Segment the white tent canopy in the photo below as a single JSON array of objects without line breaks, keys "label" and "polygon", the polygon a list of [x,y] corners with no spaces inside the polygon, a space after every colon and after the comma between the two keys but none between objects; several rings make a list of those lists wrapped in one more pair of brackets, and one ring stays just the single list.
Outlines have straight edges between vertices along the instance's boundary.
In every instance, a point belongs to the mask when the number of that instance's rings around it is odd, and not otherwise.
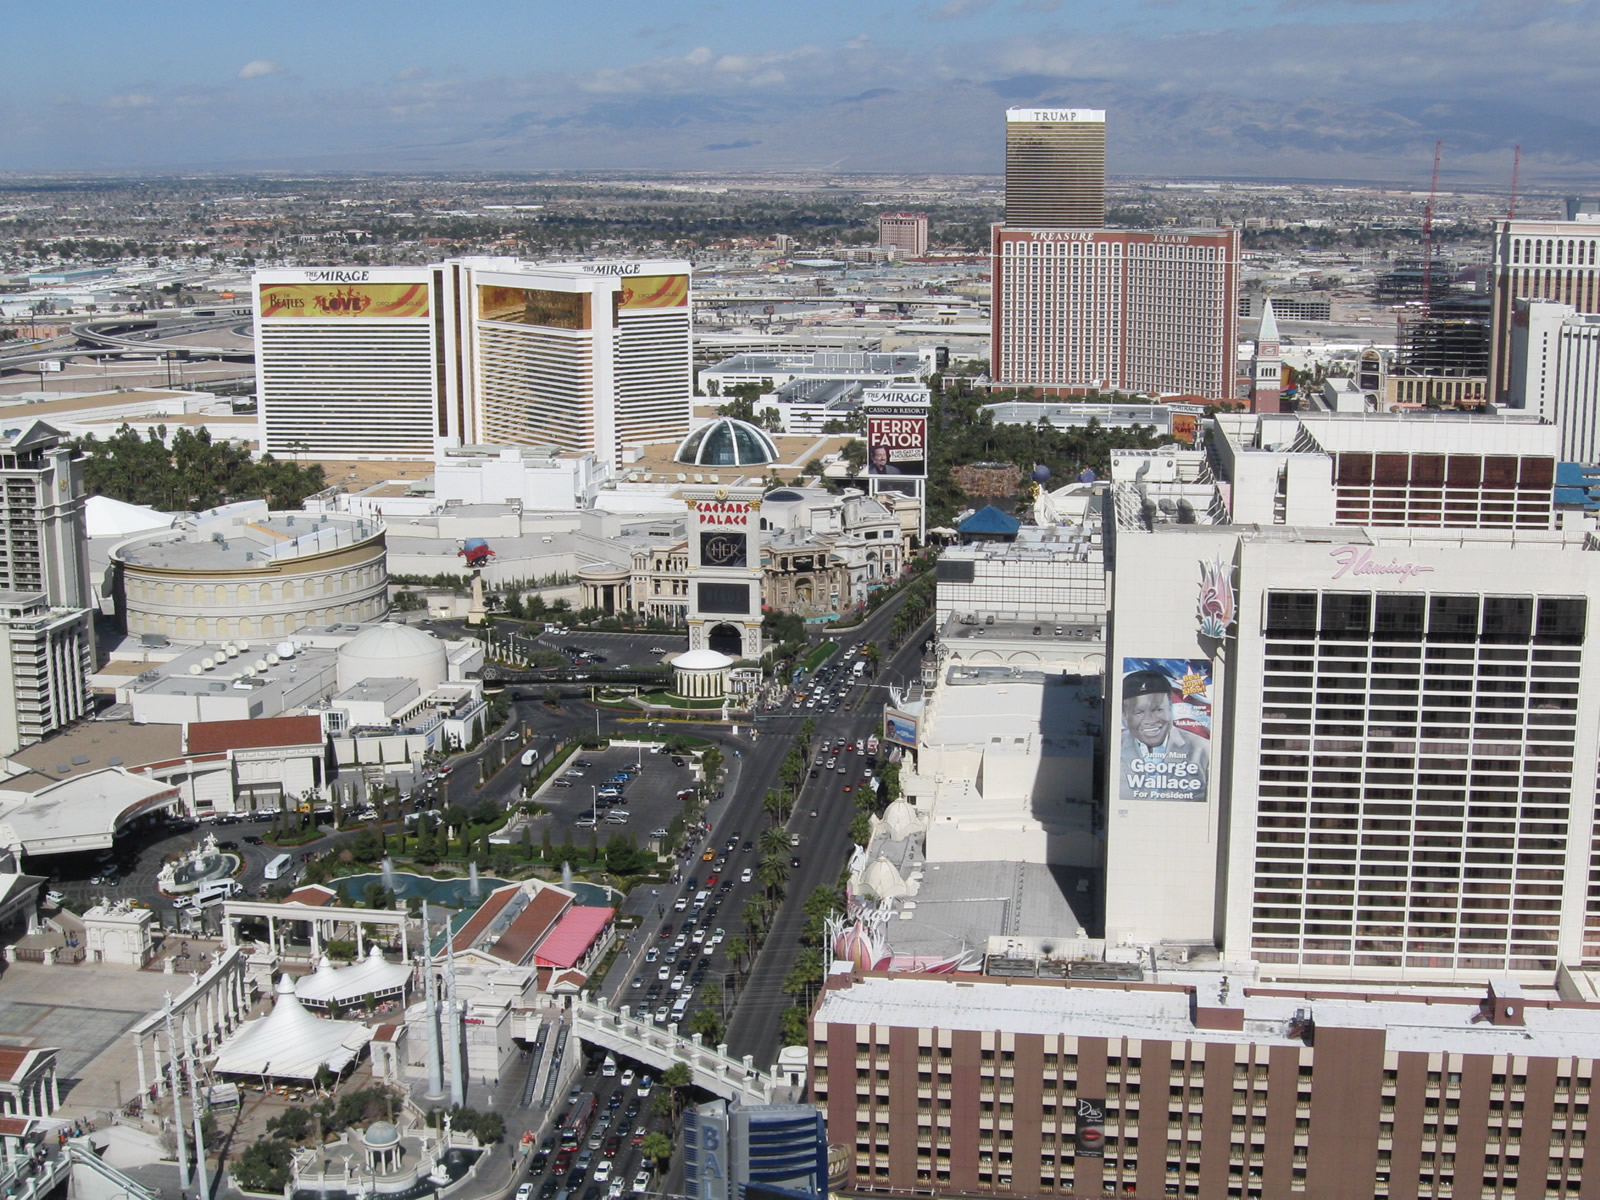
[{"label": "white tent canopy", "polygon": [[385,998],[403,994],[411,975],[411,968],[403,964],[392,964],[386,961],[379,945],[372,945],[368,958],[344,968],[335,968],[326,956],[316,972],[299,980],[295,988],[296,995],[303,1003],[324,1006],[331,1003],[344,1004],[370,996]]},{"label": "white tent canopy", "polygon": [[323,1066],[336,1073],[353,1063],[371,1038],[372,1031],[362,1023],[319,1019],[302,1006],[291,977],[285,973],[277,983],[275,1008],[263,1018],[245,1024],[219,1051],[214,1069],[217,1073],[282,1078],[311,1079]]}]

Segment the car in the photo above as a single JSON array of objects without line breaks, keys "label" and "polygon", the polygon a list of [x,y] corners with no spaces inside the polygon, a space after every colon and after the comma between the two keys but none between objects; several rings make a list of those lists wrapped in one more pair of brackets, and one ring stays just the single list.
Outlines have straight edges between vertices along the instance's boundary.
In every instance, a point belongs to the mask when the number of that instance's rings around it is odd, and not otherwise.
[{"label": "car", "polygon": [[592,1178],[595,1184],[601,1184],[608,1181],[614,1164],[609,1158],[603,1158],[596,1164]]},{"label": "car", "polygon": [[625,1089],[633,1084],[635,1077],[634,1069],[630,1068],[623,1071],[619,1079],[619,1088]]},{"label": "car", "polygon": [[661,985],[657,982],[652,982],[646,990],[645,996],[646,1004],[655,1002],[661,993]]},{"label": "car", "polygon": [[688,943],[688,934],[679,933],[674,940],[672,948],[675,951],[681,951]]},{"label": "car", "polygon": [[799,856],[793,856],[791,859],[791,868],[798,869],[801,865],[801,860]]},{"label": "car", "polygon": [[637,1099],[632,1099],[628,1103],[624,1110],[624,1117],[630,1120],[638,1116],[641,1107]]},{"label": "car", "polygon": [[618,1174],[611,1181],[607,1194],[607,1200],[621,1200],[621,1197],[627,1193],[627,1182],[624,1175]]},{"label": "car", "polygon": [[46,893],[46,900],[50,905],[60,907],[64,902],[65,898],[64,894],[58,891],[53,890]]},{"label": "car", "polygon": [[644,978],[642,974],[637,974],[631,979],[630,988],[635,990],[643,988]]},{"label": "car", "polygon": [[701,861],[706,862],[711,862],[715,859],[716,855],[715,851],[712,849],[706,849],[701,857]]},{"label": "car", "polygon": [[706,888],[709,888],[717,884],[719,876],[717,872],[713,870],[707,877],[705,881]]},{"label": "car", "polygon": [[657,1008],[654,1015],[654,1021],[658,1024],[666,1024],[670,1018],[671,1010],[671,1005],[664,1003]]},{"label": "car", "polygon": [[647,1098],[654,1084],[654,1080],[653,1076],[647,1073],[642,1073],[639,1077],[636,1092],[637,1096],[641,1098]]},{"label": "car", "polygon": [[844,773],[849,769],[845,764],[841,763],[836,769],[838,773]]},{"label": "car", "polygon": [[[597,1183],[590,1183],[583,1193],[582,1200],[600,1200],[601,1192],[601,1186]],[[609,1177],[609,1170],[607,1174]]]},{"label": "car", "polygon": [[585,772],[579,769],[570,769],[562,773],[567,777],[572,778],[584,778]]},{"label": "car", "polygon": [[678,955],[677,951],[669,947],[661,957],[661,961],[668,964],[676,963]]},{"label": "car", "polygon": [[710,939],[707,944],[708,948],[713,948],[721,944],[725,940],[726,934],[724,928],[718,928],[713,931]]},{"label": "car", "polygon": [[242,839],[246,844],[259,846],[264,844],[263,839],[257,835],[247,835]]},{"label": "car", "polygon": [[552,1200],[560,1188],[560,1181],[554,1174],[540,1187],[540,1200]]},{"label": "car", "polygon": [[753,848],[753,842],[747,839],[742,842],[741,850],[746,853],[751,852]]},{"label": "car", "polygon": [[566,789],[571,789],[574,785],[570,780],[563,778],[559,778],[552,781],[552,786],[557,788]]},{"label": "car", "polygon": [[656,948],[652,947],[646,951],[645,963],[654,963],[660,955]]},{"label": "car", "polygon": [[724,878],[719,887],[719,892],[724,895],[732,889],[734,881],[730,878]]},{"label": "car", "polygon": [[675,931],[673,924],[669,921],[661,927],[658,933],[659,939],[667,939],[671,937]]},{"label": "car", "polygon": [[703,929],[696,929],[693,934],[691,940],[694,945],[700,945],[704,944],[707,934],[707,930]]},{"label": "car", "polygon": [[666,981],[670,979],[672,972],[668,966],[664,965],[658,969],[657,977],[659,981]]},{"label": "car", "polygon": [[660,839],[668,837],[668,830],[665,828],[659,828],[654,830],[650,831],[649,837]]},{"label": "car", "polygon": [[587,1175],[587,1169],[583,1167],[575,1167],[568,1172],[564,1182],[565,1188],[570,1191],[575,1189],[583,1182]]},{"label": "car", "polygon": [[597,1127],[591,1134],[586,1144],[587,1150],[592,1159],[592,1155],[600,1150],[605,1136],[603,1128],[597,1121]]},{"label": "car", "polygon": [[453,769],[452,764],[446,763],[440,765],[437,770],[437,774],[441,777],[447,777],[452,773]]},{"label": "car", "polygon": [[528,1181],[521,1184],[518,1188],[516,1194],[516,1200],[532,1200],[534,1192],[534,1185],[532,1181]]},{"label": "car", "polygon": [[580,828],[594,828],[597,824],[595,817],[591,815],[585,815],[578,818],[574,823],[575,827]]},{"label": "car", "polygon": [[593,766],[592,761],[585,758],[576,759],[574,765],[580,768],[588,768]]},{"label": "car", "polygon": [[[631,1120],[623,1119],[616,1124],[614,1132],[619,1142],[629,1137],[632,1131],[632,1124]],[[620,1092],[614,1093],[614,1097],[620,1100],[621,1096]]]},{"label": "car", "polygon": [[665,654],[670,652],[667,648],[659,646],[651,646],[648,652],[652,654]]},{"label": "car", "polygon": [[636,1192],[642,1192],[647,1190],[650,1185],[650,1174],[648,1170],[641,1168],[634,1178],[632,1186]]},{"label": "car", "polygon": [[673,976],[669,985],[670,989],[675,992],[681,992],[686,979],[685,973],[681,971]]},{"label": "car", "polygon": [[[844,793],[852,793],[854,786],[851,782],[846,782],[843,786]],[[814,817],[818,814],[814,808],[811,812],[811,816]]]}]

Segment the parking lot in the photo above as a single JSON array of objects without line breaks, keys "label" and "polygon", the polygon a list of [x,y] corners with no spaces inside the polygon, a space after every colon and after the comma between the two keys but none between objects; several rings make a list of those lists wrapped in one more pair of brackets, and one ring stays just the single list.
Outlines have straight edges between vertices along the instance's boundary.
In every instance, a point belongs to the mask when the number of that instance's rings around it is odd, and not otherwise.
[{"label": "parking lot", "polygon": [[[698,781],[692,758],[681,758],[682,766],[675,766],[673,756],[665,752],[651,754],[647,749],[616,747],[607,750],[578,753],[566,770],[547,783],[536,799],[552,811],[554,836],[576,838],[590,829],[589,820],[597,812],[602,842],[613,832],[632,832],[643,842],[654,830],[665,828],[682,809],[679,791],[695,787]],[[617,795],[600,797],[598,791],[614,789]],[[619,811],[628,814],[625,822],[617,819]],[[626,772],[627,779],[614,778]]]}]

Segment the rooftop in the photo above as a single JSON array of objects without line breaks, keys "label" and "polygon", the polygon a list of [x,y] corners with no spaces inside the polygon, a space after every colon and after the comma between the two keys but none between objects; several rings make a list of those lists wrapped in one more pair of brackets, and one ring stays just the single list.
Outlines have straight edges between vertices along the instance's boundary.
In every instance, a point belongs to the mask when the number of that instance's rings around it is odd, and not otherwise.
[{"label": "rooftop", "polygon": [[362,518],[296,513],[272,513],[262,518],[187,522],[185,527],[130,539],[111,552],[114,559],[139,566],[197,571],[282,569],[277,564],[348,547],[381,535],[384,525]]}]

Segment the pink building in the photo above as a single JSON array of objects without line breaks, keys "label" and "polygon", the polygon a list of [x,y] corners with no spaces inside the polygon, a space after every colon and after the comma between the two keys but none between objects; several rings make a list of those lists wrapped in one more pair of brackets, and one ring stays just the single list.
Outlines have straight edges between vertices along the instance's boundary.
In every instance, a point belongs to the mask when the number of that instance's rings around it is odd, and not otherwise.
[{"label": "pink building", "polygon": [[924,213],[897,212],[879,214],[879,247],[895,247],[910,257],[921,257],[925,255],[928,247],[928,216]]}]

